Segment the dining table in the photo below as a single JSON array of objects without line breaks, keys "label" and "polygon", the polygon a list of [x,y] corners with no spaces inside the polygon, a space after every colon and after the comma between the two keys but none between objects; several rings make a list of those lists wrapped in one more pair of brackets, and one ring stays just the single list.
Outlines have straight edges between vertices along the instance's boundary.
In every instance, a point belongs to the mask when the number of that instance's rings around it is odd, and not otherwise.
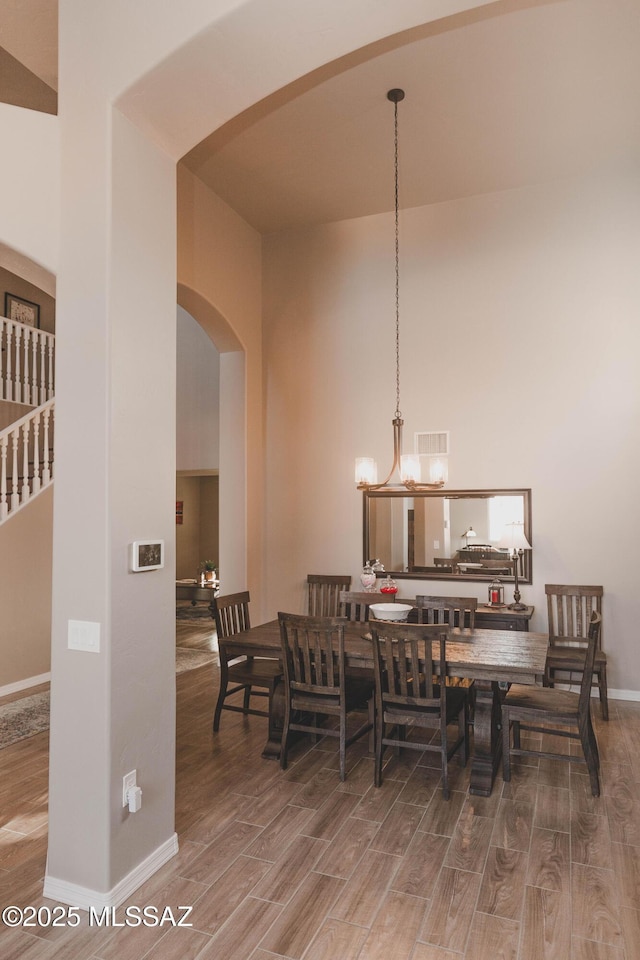
[{"label": "dining table", "polygon": [[[473,752],[471,760],[470,793],[489,797],[501,758],[501,704],[509,683],[535,684],[540,682],[544,674],[549,640],[548,634],[511,630],[455,628],[451,632],[446,648],[448,676],[473,680],[475,691]],[[218,641],[230,656],[250,656],[280,659],[281,642],[278,620],[273,620]],[[347,622],[345,626],[345,653],[347,670],[362,675],[363,670],[373,678],[373,653],[369,623]],[[270,704],[268,737],[262,756],[268,759],[279,759],[285,697],[277,687]],[[382,633],[383,622],[377,621],[378,628]]]}]

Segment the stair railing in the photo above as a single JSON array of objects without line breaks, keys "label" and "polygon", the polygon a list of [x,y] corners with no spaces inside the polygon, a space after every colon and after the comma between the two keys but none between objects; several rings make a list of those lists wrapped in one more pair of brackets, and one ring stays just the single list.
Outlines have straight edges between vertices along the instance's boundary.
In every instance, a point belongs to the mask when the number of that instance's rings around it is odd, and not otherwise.
[{"label": "stair railing", "polygon": [[55,335],[4,317],[0,317],[0,399],[36,406],[54,397],[54,365]]},{"label": "stair railing", "polygon": [[0,524],[30,501],[36,495],[53,481],[53,451],[54,399],[50,399],[0,432]]}]

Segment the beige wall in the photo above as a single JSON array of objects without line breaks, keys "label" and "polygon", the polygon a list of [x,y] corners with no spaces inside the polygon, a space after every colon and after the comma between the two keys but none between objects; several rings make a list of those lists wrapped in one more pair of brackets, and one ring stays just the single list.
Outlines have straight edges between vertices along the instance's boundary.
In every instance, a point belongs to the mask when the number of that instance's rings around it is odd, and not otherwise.
[{"label": "beige wall", "polygon": [[198,575],[201,563],[206,560],[211,560],[218,565],[219,549],[218,539],[219,533],[218,498],[219,480],[217,476],[179,476],[176,481],[176,499],[183,501],[183,524],[176,524],[176,575],[178,579],[194,578]]},{"label": "beige wall", "polygon": [[53,488],[49,488],[0,527],[0,609],[2,613],[2,625],[0,631],[0,688],[12,684],[47,673],[50,667],[51,592],[52,532],[52,516]]},{"label": "beige wall", "polygon": [[[633,538],[626,535],[637,514],[635,481],[640,465],[637,425],[640,403],[639,335],[640,281],[635,255],[640,243],[640,179],[535,187],[406,211],[401,214],[401,403],[407,444],[416,430],[451,430],[449,485],[456,488],[532,487],[534,584],[522,588],[523,599],[536,606],[533,628],[545,628],[544,582],[602,583],[606,590],[604,643],[610,658],[611,687],[640,694],[640,664],[635,637],[640,612]],[[273,236],[265,241],[265,366],[267,372],[267,558],[269,611],[300,608],[303,578],[309,570],[348,570],[356,577],[361,567],[361,499],[352,482],[354,457],[369,454],[386,470],[391,461],[394,395],[393,284],[393,221],[381,216]],[[402,583],[402,593],[440,591],[443,583]],[[464,593],[479,596],[478,586],[467,583]]]},{"label": "beige wall", "polygon": [[189,303],[189,311],[203,326],[220,352],[220,498],[219,559],[224,578],[223,588],[227,593],[250,588],[257,615],[261,615],[264,593],[263,559],[264,515],[264,478],[261,244],[260,236],[188,171],[178,166],[178,281],[183,295],[198,294]]}]

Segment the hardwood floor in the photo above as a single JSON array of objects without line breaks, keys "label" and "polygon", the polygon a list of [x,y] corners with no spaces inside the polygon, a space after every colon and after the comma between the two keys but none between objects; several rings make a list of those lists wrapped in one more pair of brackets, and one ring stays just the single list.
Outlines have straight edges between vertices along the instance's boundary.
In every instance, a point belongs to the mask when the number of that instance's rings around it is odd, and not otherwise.
[{"label": "hardwood floor", "polygon": [[[347,781],[338,782],[336,744],[332,739],[294,747],[287,772],[259,756],[266,737],[266,720],[225,712],[217,736],[210,731],[216,688],[216,668],[210,665],[178,675],[176,826],[180,837],[180,852],[133,895],[128,905],[193,906],[192,928],[143,927],[89,928],[85,917],[80,928],[12,930],[0,925],[0,956],[5,960],[292,960],[635,960],[640,954],[640,704],[611,702],[611,721],[605,725],[594,710],[601,756],[603,796],[592,799],[586,769],[549,760],[517,765],[510,785],[498,777],[491,798],[468,796],[468,772],[452,762],[452,798],[443,801],[437,771],[424,756],[412,753],[388,760],[382,789],[373,788],[373,760],[362,742],[349,748]],[[41,734],[0,751],[0,906],[55,906],[41,897],[47,842],[47,734]],[[213,649],[210,621],[178,621],[178,644]]]}]

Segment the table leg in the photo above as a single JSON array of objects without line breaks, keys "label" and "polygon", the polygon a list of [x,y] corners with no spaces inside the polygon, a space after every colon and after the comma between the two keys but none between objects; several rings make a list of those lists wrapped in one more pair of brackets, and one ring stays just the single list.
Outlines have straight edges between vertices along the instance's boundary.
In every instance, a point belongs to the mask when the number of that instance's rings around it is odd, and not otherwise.
[{"label": "table leg", "polygon": [[474,727],[474,745],[470,783],[470,793],[482,796],[490,796],[494,778],[501,759],[501,694],[497,681],[476,680],[474,684],[476,693]]}]

